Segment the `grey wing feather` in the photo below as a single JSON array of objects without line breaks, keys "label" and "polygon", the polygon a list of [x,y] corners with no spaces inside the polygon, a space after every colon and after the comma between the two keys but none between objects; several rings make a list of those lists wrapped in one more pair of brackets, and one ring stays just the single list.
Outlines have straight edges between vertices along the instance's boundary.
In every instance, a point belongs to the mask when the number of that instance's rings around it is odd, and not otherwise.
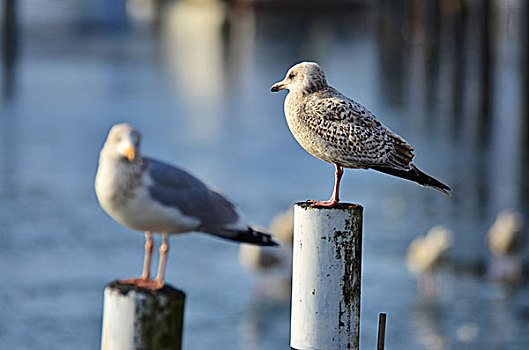
[{"label": "grey wing feather", "polygon": [[341,155],[342,165],[346,166],[350,163],[357,166],[367,167],[374,166],[386,166],[399,169],[409,169],[414,156],[413,147],[399,136],[395,134],[383,125],[365,107],[333,90],[325,95],[310,99],[306,105],[304,111],[308,126],[334,146]]},{"label": "grey wing feather", "polygon": [[178,168],[152,159],[144,158],[147,164],[147,171],[153,182],[148,188],[150,195],[157,201],[163,205],[176,208],[186,215],[196,217],[202,222],[198,230],[206,230],[210,227],[213,228],[234,223],[238,221],[239,215],[234,205],[220,194],[208,188],[203,182],[186,172]]},{"label": "grey wing feather", "polygon": [[156,185],[165,186],[176,189],[189,188],[193,188],[199,190],[207,189],[207,186],[202,182],[192,175],[183,170],[176,167],[151,158],[143,157],[148,173]]}]

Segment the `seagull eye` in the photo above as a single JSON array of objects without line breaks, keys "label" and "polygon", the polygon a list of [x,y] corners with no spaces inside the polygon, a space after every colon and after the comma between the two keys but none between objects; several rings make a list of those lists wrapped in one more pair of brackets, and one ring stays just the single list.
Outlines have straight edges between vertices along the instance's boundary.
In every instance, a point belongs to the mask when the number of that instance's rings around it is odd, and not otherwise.
[{"label": "seagull eye", "polygon": [[288,77],[291,81],[296,75],[295,73],[290,73]]}]

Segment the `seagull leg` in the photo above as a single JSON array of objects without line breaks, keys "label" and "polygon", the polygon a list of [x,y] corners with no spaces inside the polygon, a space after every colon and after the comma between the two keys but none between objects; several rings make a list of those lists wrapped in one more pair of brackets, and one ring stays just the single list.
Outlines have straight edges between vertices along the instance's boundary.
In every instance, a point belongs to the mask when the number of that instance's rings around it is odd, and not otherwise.
[{"label": "seagull leg", "polygon": [[335,177],[335,185],[333,193],[333,195],[329,201],[332,202],[336,202],[336,204],[338,204],[340,200],[339,196],[341,179],[343,175],[344,171],[343,167],[338,165],[334,165],[336,166]]},{"label": "seagull leg", "polygon": [[152,257],[153,247],[154,246],[152,236],[151,234],[148,230],[145,234],[146,243],[145,244],[145,253],[143,271],[142,275],[142,279],[146,281],[150,279],[150,274]]},{"label": "seagull leg", "polygon": [[155,281],[157,288],[158,289],[163,287],[165,282],[164,283],[164,278],[169,247],[169,241],[168,234],[164,232],[163,237],[163,241],[159,251],[160,253],[160,258],[158,270],[158,274]]},{"label": "seagull leg", "polygon": [[145,279],[137,279],[136,285],[140,287],[152,290],[157,290],[162,288],[165,284],[164,279],[166,265],[169,248],[169,241],[167,233],[163,233],[163,242],[159,250],[160,254],[160,258],[158,270],[158,274],[155,280]]},{"label": "seagull leg", "polygon": [[152,256],[153,248],[154,244],[151,233],[147,230],[145,233],[146,244],[145,242],[145,253],[143,270],[141,278],[134,278],[123,280],[118,281],[123,284],[133,284],[139,286],[145,286],[146,282],[150,282],[150,275]]},{"label": "seagull leg", "polygon": [[319,206],[331,208],[336,206],[339,202],[340,201],[339,196],[340,184],[342,176],[344,171],[342,166],[335,164],[336,169],[335,174],[335,183],[333,193],[330,199],[326,201],[316,201],[312,200],[308,202],[312,202],[311,206],[316,207],[314,206]]}]

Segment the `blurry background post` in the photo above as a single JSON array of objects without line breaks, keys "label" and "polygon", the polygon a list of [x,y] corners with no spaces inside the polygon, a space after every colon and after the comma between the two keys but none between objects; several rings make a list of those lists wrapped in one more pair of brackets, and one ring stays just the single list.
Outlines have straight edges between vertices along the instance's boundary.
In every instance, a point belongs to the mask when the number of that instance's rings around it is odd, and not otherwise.
[{"label": "blurry background post", "polygon": [[13,72],[16,56],[17,34],[17,14],[16,9],[17,9],[15,0],[3,0],[2,9],[2,55],[3,67],[2,71],[3,79],[2,83],[3,99],[7,101],[11,98],[13,90],[13,81],[14,79]]}]

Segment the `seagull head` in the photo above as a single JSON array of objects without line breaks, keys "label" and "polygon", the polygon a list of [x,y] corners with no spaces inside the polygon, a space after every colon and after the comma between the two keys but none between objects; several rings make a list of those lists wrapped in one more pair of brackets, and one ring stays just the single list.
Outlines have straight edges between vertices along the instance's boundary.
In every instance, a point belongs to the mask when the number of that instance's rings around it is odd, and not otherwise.
[{"label": "seagull head", "polygon": [[102,155],[132,163],[140,159],[140,144],[141,136],[140,132],[128,124],[124,123],[122,124],[118,124],[113,126],[110,131],[102,151]]},{"label": "seagull head", "polygon": [[328,86],[327,83],[324,72],[318,64],[314,62],[302,62],[295,65],[289,69],[284,79],[271,87],[271,92],[277,92],[284,89],[288,89],[292,92],[297,92],[305,94],[316,92]]}]

